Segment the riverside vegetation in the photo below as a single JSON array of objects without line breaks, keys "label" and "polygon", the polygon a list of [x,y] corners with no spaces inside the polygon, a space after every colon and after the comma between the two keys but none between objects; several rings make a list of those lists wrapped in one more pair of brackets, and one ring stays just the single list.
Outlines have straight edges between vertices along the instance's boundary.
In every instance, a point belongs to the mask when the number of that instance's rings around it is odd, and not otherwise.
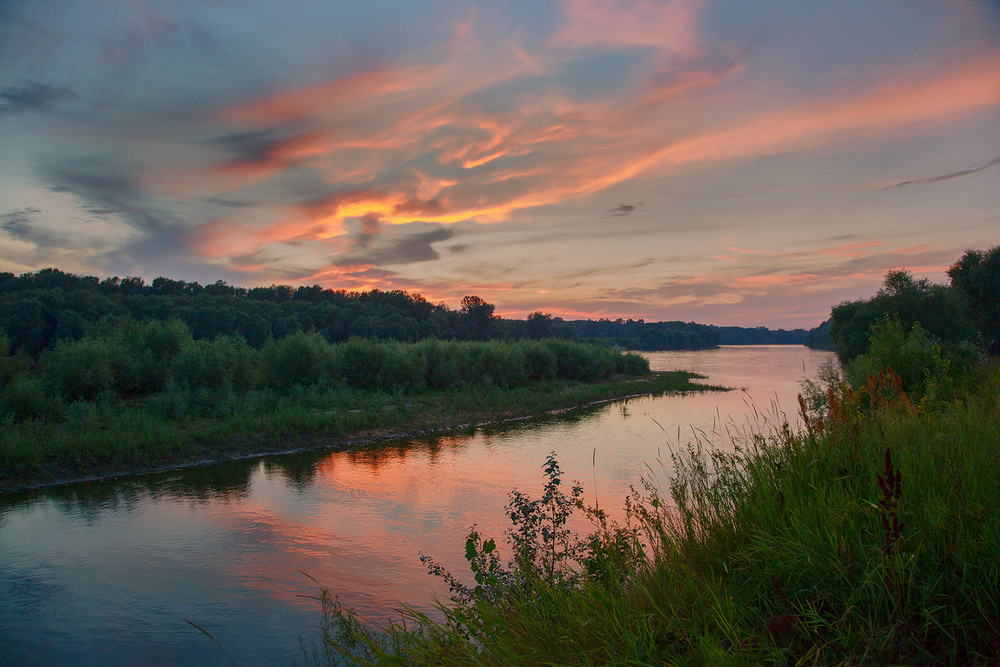
[{"label": "riverside vegetation", "polygon": [[632,394],[697,389],[686,373],[650,374],[648,362],[639,355],[561,340],[481,341],[448,342],[431,339],[409,344],[356,338],[332,345],[317,333],[295,333],[255,350],[240,335],[195,340],[186,324],[178,320],[138,322],[128,317],[102,322],[77,341],[62,340],[35,359],[24,354],[8,355],[8,339],[0,335],[0,419],[5,420],[0,440],[0,490],[45,482],[293,448],[323,446],[532,415]]},{"label": "riverside vegetation", "polygon": [[[317,595],[324,615],[319,640],[305,651],[307,662],[327,664],[622,664],[645,665],[682,664],[744,665],[769,664],[931,664],[992,665],[1000,660],[1000,395],[1000,362],[981,351],[996,340],[996,330],[977,331],[976,340],[940,341],[916,321],[906,322],[901,302],[940,291],[892,271],[879,295],[858,307],[884,310],[867,328],[867,344],[847,355],[843,374],[831,364],[816,381],[805,382],[800,402],[804,427],[794,432],[787,423],[764,422],[723,452],[700,440],[672,451],[673,480],[668,490],[643,479],[625,502],[624,523],[614,523],[601,508],[584,506],[578,482],[566,491],[558,464],[551,456],[544,467],[545,485],[538,499],[515,490],[509,493],[507,547],[473,529],[464,547],[471,571],[464,577],[444,570],[431,558],[424,558],[432,574],[444,577],[452,591],[450,603],[438,605],[436,618],[404,607],[399,621],[380,628],[366,626],[326,588]],[[591,533],[581,536],[567,529],[573,512],[581,512],[594,523]],[[857,341],[841,319],[833,341]]]}]

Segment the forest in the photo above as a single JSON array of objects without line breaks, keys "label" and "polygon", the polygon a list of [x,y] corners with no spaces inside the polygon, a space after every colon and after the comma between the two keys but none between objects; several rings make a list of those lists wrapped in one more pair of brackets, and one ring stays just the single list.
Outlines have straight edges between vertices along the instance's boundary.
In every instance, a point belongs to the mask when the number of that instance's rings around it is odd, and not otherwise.
[{"label": "forest", "polygon": [[330,343],[345,342],[353,336],[410,343],[425,339],[454,340],[584,339],[613,347],[637,350],[704,349],[727,344],[802,344],[807,332],[719,326],[680,322],[648,322],[630,319],[566,320],[536,311],[523,320],[502,318],[495,314],[496,306],[475,295],[465,296],[458,310],[430,302],[421,295],[402,291],[349,291],[310,286],[236,287],[220,281],[207,285],[160,277],[147,284],[142,278],[81,276],[50,268],[18,275],[0,271],[0,329],[8,337],[10,353],[22,352],[32,357],[54,348],[59,340],[73,341],[83,338],[91,326],[121,317],[141,322],[177,320],[185,324],[195,340],[237,335],[258,351],[270,340],[278,340],[295,333],[317,333]]}]

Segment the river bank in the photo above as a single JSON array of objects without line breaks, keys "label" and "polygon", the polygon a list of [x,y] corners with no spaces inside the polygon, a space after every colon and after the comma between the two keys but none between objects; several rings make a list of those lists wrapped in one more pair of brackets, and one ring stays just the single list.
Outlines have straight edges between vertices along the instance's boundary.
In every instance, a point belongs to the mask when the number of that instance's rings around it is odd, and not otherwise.
[{"label": "river bank", "polygon": [[[695,383],[696,374],[676,371],[631,378],[621,376],[597,382],[545,380],[508,388],[486,387],[440,389],[411,394],[355,391],[344,389],[282,397],[264,392],[238,398],[240,404],[222,416],[174,419],[162,407],[146,401],[105,405],[91,404],[72,420],[58,424],[33,422],[6,425],[0,445],[0,493],[175,468],[209,464],[225,460],[311,449],[341,449],[420,434],[466,429],[485,424],[530,418],[631,396],[720,389]],[[232,396],[220,393],[205,397],[218,412]]]}]

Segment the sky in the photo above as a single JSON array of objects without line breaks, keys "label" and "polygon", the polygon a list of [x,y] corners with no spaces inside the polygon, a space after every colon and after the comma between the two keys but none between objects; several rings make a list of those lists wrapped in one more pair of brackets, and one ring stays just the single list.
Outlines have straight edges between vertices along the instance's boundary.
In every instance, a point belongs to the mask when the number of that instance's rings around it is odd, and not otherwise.
[{"label": "sky", "polygon": [[904,268],[938,283],[966,249],[1000,245],[1000,2],[969,0],[759,0],[534,0],[530,2],[463,0],[156,0],[0,0],[0,270],[18,273],[52,267],[85,275],[165,277],[245,286],[285,284],[352,290],[408,290],[455,308],[466,294],[482,296],[508,318],[540,311],[568,318],[626,317],[749,326],[814,328],[838,302],[873,295],[887,270]]}]

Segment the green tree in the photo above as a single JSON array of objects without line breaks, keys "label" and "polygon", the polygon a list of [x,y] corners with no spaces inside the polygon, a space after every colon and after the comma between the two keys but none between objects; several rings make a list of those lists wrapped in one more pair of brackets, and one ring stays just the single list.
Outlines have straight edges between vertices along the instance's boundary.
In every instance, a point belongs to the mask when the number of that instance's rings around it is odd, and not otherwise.
[{"label": "green tree", "polygon": [[930,335],[939,340],[957,343],[975,338],[976,332],[964,296],[957,290],[947,285],[932,284],[926,279],[915,279],[905,269],[887,272],[881,288],[872,299],[844,302],[832,309],[829,338],[842,364],[846,364],[869,349],[870,343],[869,334],[872,326],[891,317],[896,317],[907,332],[917,322]]},{"label": "green tree", "polygon": [[487,302],[479,296],[469,295],[462,298],[460,314],[468,332],[467,337],[473,339],[483,340],[491,338],[495,327],[495,321],[498,317],[494,315],[495,306]]},{"label": "green tree", "polygon": [[996,246],[986,251],[969,249],[948,271],[952,287],[964,294],[968,302],[972,318],[982,337],[985,346],[990,354],[1000,354],[1000,246]]}]

